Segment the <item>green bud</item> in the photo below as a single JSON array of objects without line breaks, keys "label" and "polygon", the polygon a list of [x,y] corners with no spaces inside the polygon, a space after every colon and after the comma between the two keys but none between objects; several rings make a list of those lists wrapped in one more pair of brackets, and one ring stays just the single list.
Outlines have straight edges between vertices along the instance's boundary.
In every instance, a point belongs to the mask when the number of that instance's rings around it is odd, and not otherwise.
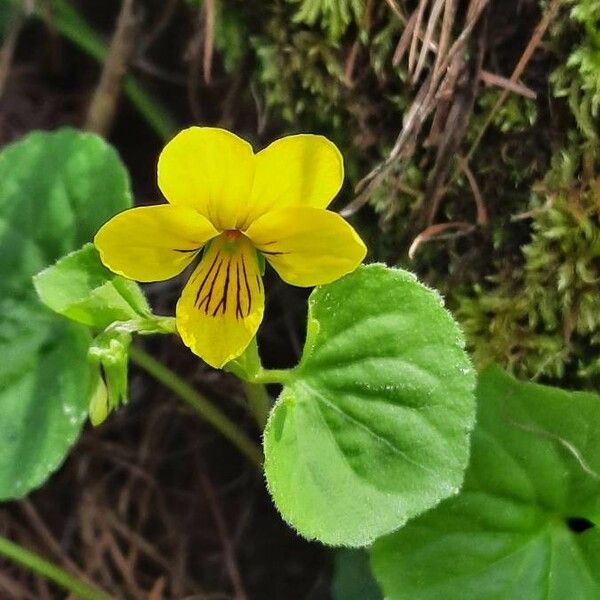
[{"label": "green bud", "polygon": [[94,406],[90,405],[90,418],[94,425],[96,420],[100,424],[112,410],[127,402],[129,349],[133,335],[128,331],[121,330],[115,324],[104,331],[95,338],[88,352],[89,359],[100,366],[104,378],[106,393],[106,398],[102,406],[101,398],[94,400]]},{"label": "green bud", "polygon": [[89,414],[90,420],[93,426],[96,427],[103,423],[109,414],[110,409],[107,389],[102,377],[98,377],[98,383],[94,392],[91,397],[89,407]]}]

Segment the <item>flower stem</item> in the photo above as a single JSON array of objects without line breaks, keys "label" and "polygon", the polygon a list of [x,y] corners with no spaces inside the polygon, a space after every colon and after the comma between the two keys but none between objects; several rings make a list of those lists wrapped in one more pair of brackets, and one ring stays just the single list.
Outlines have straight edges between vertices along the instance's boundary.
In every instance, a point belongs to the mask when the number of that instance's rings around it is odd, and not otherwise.
[{"label": "flower stem", "polygon": [[271,399],[264,385],[260,383],[253,383],[245,381],[242,381],[242,385],[248,402],[249,407],[262,433],[266,425],[271,408]]},{"label": "flower stem", "polygon": [[275,383],[278,384],[285,384],[289,382],[293,373],[293,369],[261,369],[253,376],[253,382],[261,384]]},{"label": "flower stem", "polygon": [[4,537],[0,536],[0,554],[16,563],[27,568],[51,581],[61,587],[81,600],[109,600],[109,596],[98,589],[81,581],[66,571],[37,554],[29,551]]},{"label": "flower stem", "polygon": [[260,469],[262,468],[263,458],[260,448],[232,421],[206,398],[197,392],[175,373],[138,347],[132,346],[130,350],[130,357],[133,362],[151,375],[174,393],[182,400],[192,407],[196,413],[212,425]]}]

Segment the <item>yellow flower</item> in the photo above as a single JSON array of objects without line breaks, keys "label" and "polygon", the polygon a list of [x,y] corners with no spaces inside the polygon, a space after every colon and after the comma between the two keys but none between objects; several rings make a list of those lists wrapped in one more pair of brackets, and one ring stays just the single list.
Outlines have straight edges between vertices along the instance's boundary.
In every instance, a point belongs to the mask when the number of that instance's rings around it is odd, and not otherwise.
[{"label": "yellow flower", "polygon": [[298,286],[311,286],[329,283],[354,270],[366,255],[365,245],[350,225],[335,213],[325,210],[343,183],[343,160],[336,146],[324,137],[313,135],[297,135],[281,138],[255,155],[250,143],[223,129],[192,127],[181,132],[163,148],[158,164],[158,185],[170,204],[134,208],[116,215],[99,230],[94,240],[105,265],[115,272],[141,282],[159,281],[174,277],[186,268],[204,248],[202,258],[185,287],[176,308],[177,329],[184,343],[210,365],[219,368],[242,353],[255,335],[263,317],[265,299],[258,250],[286,282]]}]

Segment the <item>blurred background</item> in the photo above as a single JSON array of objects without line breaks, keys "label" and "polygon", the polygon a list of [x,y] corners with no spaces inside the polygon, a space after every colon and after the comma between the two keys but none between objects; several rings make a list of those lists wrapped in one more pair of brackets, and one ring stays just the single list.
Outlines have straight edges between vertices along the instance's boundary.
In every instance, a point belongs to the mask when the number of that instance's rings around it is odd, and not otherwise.
[{"label": "blurred background", "polygon": [[[137,204],[154,203],[162,199],[156,185],[156,161],[163,144],[179,129],[192,123],[224,127],[250,140],[257,149],[290,132],[323,133],[336,143],[344,154],[347,180],[333,207],[353,222],[370,247],[369,259],[408,268],[441,292],[464,329],[477,367],[496,361],[521,376],[577,389],[597,387],[600,370],[600,220],[600,183],[597,178],[600,89],[600,5],[594,0],[159,0],[0,0],[0,144],[4,146],[35,129],[48,130],[67,125],[98,132],[116,147],[130,171]],[[0,532],[105,588],[114,598],[301,599],[351,598],[334,580],[335,552],[299,538],[278,516],[255,469],[224,440],[142,372],[131,369],[131,402],[96,430],[88,427],[61,470],[29,499],[0,507]],[[266,319],[258,339],[268,367],[295,365],[303,343],[306,293],[269,276]],[[236,381],[203,365],[174,338],[148,341],[146,348],[258,437]],[[0,598],[41,599],[62,597],[53,587],[21,569],[0,561]],[[180,279],[145,287],[156,313],[172,314],[182,284]]]}]

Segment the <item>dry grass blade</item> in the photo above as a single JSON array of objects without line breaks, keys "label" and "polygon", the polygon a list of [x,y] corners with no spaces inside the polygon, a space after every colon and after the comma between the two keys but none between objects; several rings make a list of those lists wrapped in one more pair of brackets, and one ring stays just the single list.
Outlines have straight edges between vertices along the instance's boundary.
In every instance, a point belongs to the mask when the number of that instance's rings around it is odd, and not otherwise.
[{"label": "dry grass blade", "polygon": [[488,217],[488,212],[481,193],[478,183],[467,162],[461,156],[459,159],[459,164],[466,176],[472,190],[477,212],[476,217],[477,225],[483,229],[487,229],[489,220]]},{"label": "dry grass blade", "polygon": [[35,507],[29,500],[25,500],[20,503],[21,508],[28,519],[32,527],[36,532],[49,550],[73,573],[86,582],[92,584],[93,582],[87,578],[80,568],[68,557],[52,533],[45,524]]},{"label": "dry grass blade", "polygon": [[225,566],[226,566],[235,595],[234,600],[247,600],[247,596],[235,558],[235,554],[233,546],[228,530],[227,526],[210,480],[202,473],[201,478],[202,486],[220,538],[223,549]]},{"label": "dry grass blade", "polygon": [[[452,96],[448,109],[444,104],[444,97],[441,105],[447,114],[443,126],[437,125],[441,128],[441,133],[436,143],[437,149],[434,166],[429,175],[423,204],[418,224],[423,227],[433,224],[442,197],[446,190],[447,181],[463,138],[466,132],[476,97],[479,78],[485,47],[485,22],[478,27],[477,35],[470,38],[470,46],[468,54],[456,54],[448,70],[449,74],[453,72],[456,79],[452,92]],[[473,0],[472,5],[476,4],[477,0]]]},{"label": "dry grass blade", "polygon": [[446,0],[444,7],[444,12],[439,41],[439,47],[433,69],[434,76],[438,75],[440,71],[440,66],[447,49],[450,42],[451,34],[454,23],[456,10],[456,0]]},{"label": "dry grass blade", "polygon": [[433,79],[434,85],[433,84],[429,93],[436,94],[439,89],[439,83],[449,66],[460,51],[463,50],[467,41],[471,35],[475,26],[478,22],[488,4],[489,0],[471,0],[468,13],[471,17],[467,19],[466,24],[462,31],[451,47],[446,55],[442,57],[438,72],[434,73]]},{"label": "dry grass blade", "polygon": [[203,74],[205,83],[210,85],[213,59],[216,11],[215,0],[206,0],[204,4],[204,36],[203,59]]},{"label": "dry grass blade", "polygon": [[148,595],[148,600],[163,600],[164,596],[165,586],[165,577],[159,577],[150,591]]},{"label": "dry grass blade", "polygon": [[140,18],[135,0],[123,0],[114,34],[111,41],[100,79],[89,106],[85,122],[85,129],[107,136],[115,116],[118,99],[120,95],[121,83],[127,69],[128,64],[134,52]]},{"label": "dry grass blade", "polygon": [[146,541],[141,535],[136,532],[128,525],[124,523],[111,511],[104,511],[102,514],[104,519],[106,519],[113,529],[118,533],[124,541],[128,542],[130,547],[134,546],[140,549],[143,554],[154,562],[167,572],[171,570],[171,566],[168,560],[153,546]]},{"label": "dry grass blade", "polygon": [[404,154],[410,154],[424,122],[433,111],[432,103],[425,101],[427,97],[431,83],[431,74],[421,87],[406,116],[401,130],[392,150],[387,159],[375,167],[368,175],[358,182],[356,189],[358,193],[355,199],[339,212],[344,218],[350,216],[360,209],[368,200],[371,192],[385,177],[393,165]]},{"label": "dry grass blade", "polygon": [[535,92],[526,86],[519,82],[494,74],[482,69],[479,74],[479,77],[482,82],[488,85],[504,89],[529,99],[535,100],[537,96]]},{"label": "dry grass blade", "polygon": [[423,244],[433,240],[441,240],[450,239],[470,234],[476,229],[475,225],[464,222],[451,222],[432,225],[428,227],[418,235],[416,237],[409,248],[408,255],[412,261],[419,247]]},{"label": "dry grass blade", "polygon": [[407,24],[407,19],[400,7],[395,0],[385,0],[387,4],[391,9],[394,14],[398,17],[401,22],[405,25]]},{"label": "dry grass blade", "polygon": [[468,13],[471,17],[444,57],[440,60],[437,73],[430,72],[418,92],[403,120],[403,126],[389,155],[383,162],[379,164],[356,185],[357,197],[339,212],[346,217],[352,215],[368,202],[372,190],[385,179],[390,169],[397,161],[410,157],[414,151],[418,137],[426,121],[435,110],[439,99],[437,95],[447,82],[448,76],[452,76],[451,63],[459,53],[464,49],[465,45],[488,3],[488,0],[472,0]]},{"label": "dry grass blade", "polygon": [[426,7],[428,6],[429,0],[420,0],[416,13],[415,23],[413,29],[408,60],[408,67],[409,73],[414,73],[415,65],[417,61],[417,53],[418,41],[420,37],[422,23]]},{"label": "dry grass blade", "polygon": [[[437,24],[445,4],[447,0],[435,0],[431,10],[420,53],[414,72],[412,76],[414,81],[418,80],[425,65],[425,63],[429,50],[430,44],[433,38],[434,30]],[[440,56],[439,46],[437,56]]]},{"label": "dry grass blade", "polygon": [[393,66],[397,67],[400,63],[411,43],[416,22],[417,17],[417,13],[415,10],[412,14],[406,24],[395,50],[392,60]]},{"label": "dry grass blade", "polygon": [[[2,594],[0,597],[9,599],[30,600],[39,600],[39,597],[35,594],[29,591],[25,585],[14,579],[7,574],[0,573],[0,591]],[[0,560],[0,566],[2,566],[2,562]]]},{"label": "dry grass blade", "polygon": [[[535,50],[537,49],[546,31],[551,23],[557,15],[561,4],[561,0],[552,0],[545,13],[535,29],[510,78],[511,83],[515,83],[521,76],[525,68],[531,59]],[[466,157],[467,162],[471,159],[485,133],[492,122],[497,112],[505,101],[511,91],[510,89],[505,88],[490,111],[486,120],[482,126]]]}]

